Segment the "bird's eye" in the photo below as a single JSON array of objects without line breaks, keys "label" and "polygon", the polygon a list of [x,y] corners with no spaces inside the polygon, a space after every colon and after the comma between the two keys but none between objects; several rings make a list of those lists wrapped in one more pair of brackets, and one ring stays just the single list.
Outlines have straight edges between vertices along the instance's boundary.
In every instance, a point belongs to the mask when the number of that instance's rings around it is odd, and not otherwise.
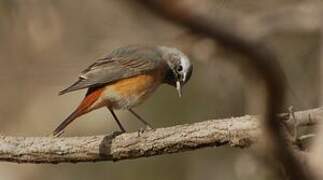
[{"label": "bird's eye", "polygon": [[183,70],[183,68],[180,64],[177,68],[178,73],[179,72]]}]

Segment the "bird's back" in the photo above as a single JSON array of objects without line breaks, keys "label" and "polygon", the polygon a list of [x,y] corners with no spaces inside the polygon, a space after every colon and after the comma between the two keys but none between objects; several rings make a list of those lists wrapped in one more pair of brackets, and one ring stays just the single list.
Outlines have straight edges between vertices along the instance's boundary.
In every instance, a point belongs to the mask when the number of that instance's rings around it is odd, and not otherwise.
[{"label": "bird's back", "polygon": [[80,89],[101,86],[105,84],[132,77],[152,71],[161,67],[165,67],[165,61],[163,61],[160,53],[157,48],[148,46],[127,46],[129,47],[119,48],[113,51],[108,55],[105,58],[99,59],[94,63],[84,70],[82,72],[79,76],[79,80],[77,81],[69,87],[60,92],[59,94],[63,94]]}]

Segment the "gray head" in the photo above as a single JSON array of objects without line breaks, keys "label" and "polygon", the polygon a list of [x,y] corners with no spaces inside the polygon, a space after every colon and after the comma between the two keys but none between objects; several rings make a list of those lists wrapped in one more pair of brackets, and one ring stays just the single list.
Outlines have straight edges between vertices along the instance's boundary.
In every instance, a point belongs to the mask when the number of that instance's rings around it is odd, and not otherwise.
[{"label": "gray head", "polygon": [[166,83],[176,87],[177,90],[180,98],[182,95],[182,87],[190,78],[192,74],[193,68],[193,67],[190,61],[186,55],[178,49],[161,46],[161,47],[158,48],[160,49],[162,54],[162,58],[167,62],[169,68],[166,73],[165,82]]}]

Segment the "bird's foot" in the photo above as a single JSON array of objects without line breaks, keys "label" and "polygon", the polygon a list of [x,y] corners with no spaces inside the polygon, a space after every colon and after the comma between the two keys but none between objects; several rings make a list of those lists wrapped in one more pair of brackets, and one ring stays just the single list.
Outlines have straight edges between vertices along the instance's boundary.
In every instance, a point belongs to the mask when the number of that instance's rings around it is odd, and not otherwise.
[{"label": "bird's foot", "polygon": [[144,129],[144,130],[151,131],[149,130],[154,130],[154,128],[150,125],[146,125]]},{"label": "bird's foot", "polygon": [[140,128],[137,132],[138,133],[138,137],[140,137],[140,135],[147,131],[150,131],[155,129],[150,126],[145,126],[144,128]]},{"label": "bird's foot", "polygon": [[113,138],[118,136],[126,132],[124,131],[113,131],[108,135],[112,137],[113,137]]}]

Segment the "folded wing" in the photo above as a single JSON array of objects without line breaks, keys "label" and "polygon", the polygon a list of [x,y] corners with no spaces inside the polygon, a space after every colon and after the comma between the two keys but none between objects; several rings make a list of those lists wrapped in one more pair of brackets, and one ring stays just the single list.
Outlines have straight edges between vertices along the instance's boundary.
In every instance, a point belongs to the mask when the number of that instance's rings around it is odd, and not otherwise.
[{"label": "folded wing", "polygon": [[153,47],[143,46],[127,46],[129,47],[120,48],[115,50],[110,54],[106,57],[98,60],[83,71],[80,75],[78,81],[77,81],[69,87],[58,93],[61,95],[73,91],[85,88],[102,86],[103,85],[118,80],[134,76],[151,71],[157,68],[165,62],[161,60],[161,55],[157,49]]}]

